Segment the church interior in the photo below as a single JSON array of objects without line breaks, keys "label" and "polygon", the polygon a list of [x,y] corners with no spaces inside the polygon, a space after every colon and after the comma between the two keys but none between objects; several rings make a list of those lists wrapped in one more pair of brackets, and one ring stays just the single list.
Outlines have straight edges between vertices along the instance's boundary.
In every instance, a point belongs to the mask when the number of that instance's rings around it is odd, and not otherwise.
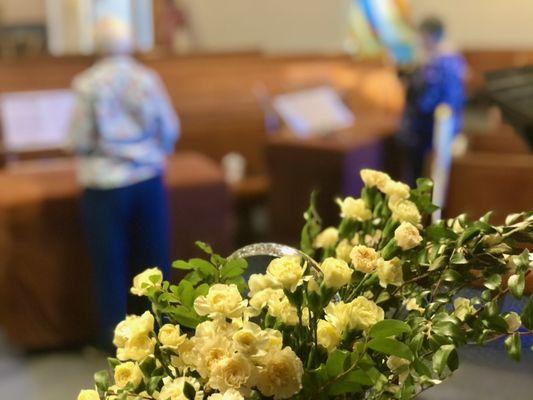
[{"label": "church interior", "polygon": [[[98,61],[97,21],[111,16],[130,28],[135,61],[156,74],[167,92],[168,102],[179,118],[179,136],[165,162],[163,178],[168,200],[169,260],[199,257],[196,240],[207,243],[224,256],[249,243],[272,242],[297,246],[311,192],[315,192],[317,206],[326,223],[334,223],[338,210],[334,198],[358,194],[362,187],[358,172],[365,167],[384,171],[399,180],[412,157],[397,144],[409,101],[405,77],[417,59],[417,27],[427,17],[436,17],[444,23],[447,40],[465,63],[462,125],[440,149],[435,143],[423,160],[422,176],[433,178],[442,219],[465,213],[476,219],[493,209],[492,222],[502,224],[508,214],[533,210],[533,132],[515,110],[498,97],[495,71],[522,71],[524,78],[533,62],[533,4],[526,0],[489,1],[481,0],[267,0],[0,0],[0,393],[2,398],[33,400],[74,399],[80,388],[91,386],[93,372],[105,365],[105,356],[90,345],[97,321],[92,264],[80,202],[86,190],[79,182],[78,156],[65,147],[75,100],[73,81]],[[469,345],[460,353],[465,366],[446,382],[420,395],[422,400],[528,399],[533,397],[533,354],[530,350],[519,364],[510,361],[496,344],[490,344],[481,352]],[[431,115],[435,129],[450,130],[448,113]],[[533,293],[533,280],[529,276],[525,290]],[[520,111],[533,103],[532,91]],[[173,270],[171,279],[178,281],[182,277]],[[507,307],[521,307],[509,299]]]}]

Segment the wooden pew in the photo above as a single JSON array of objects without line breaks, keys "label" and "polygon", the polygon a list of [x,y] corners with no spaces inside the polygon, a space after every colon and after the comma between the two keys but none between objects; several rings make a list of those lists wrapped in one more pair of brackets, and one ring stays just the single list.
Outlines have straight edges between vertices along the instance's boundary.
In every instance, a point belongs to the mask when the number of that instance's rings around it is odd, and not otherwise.
[{"label": "wooden pew", "polygon": [[[79,206],[80,189],[76,181],[73,164],[67,159],[53,162],[33,162],[0,172],[0,187],[9,189],[0,191],[0,324],[11,342],[22,349],[33,350],[61,347],[85,343],[94,328],[91,270],[85,246]],[[172,232],[171,255],[173,260],[197,256],[201,253],[193,246],[196,239],[207,242],[224,255],[232,251],[233,222],[230,196],[218,166],[204,156],[192,153],[183,153],[169,160],[166,180],[169,190]]]}]

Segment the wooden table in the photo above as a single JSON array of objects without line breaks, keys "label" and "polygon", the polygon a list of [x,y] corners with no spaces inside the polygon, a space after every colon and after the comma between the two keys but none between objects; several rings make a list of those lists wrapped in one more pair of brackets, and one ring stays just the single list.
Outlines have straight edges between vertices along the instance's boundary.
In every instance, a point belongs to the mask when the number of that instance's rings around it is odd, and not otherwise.
[{"label": "wooden table", "polygon": [[326,224],[334,224],[338,222],[339,209],[334,201],[335,197],[352,195],[358,197],[362,188],[359,172],[362,168],[383,169],[385,164],[385,143],[395,132],[398,122],[396,114],[368,114],[357,120],[353,128],[326,136],[304,139],[298,138],[285,132],[270,139],[267,150],[268,169],[271,177],[270,216],[272,240],[287,243],[297,244],[303,223],[303,213],[308,207],[311,191],[318,190],[318,209]]},{"label": "wooden table", "polygon": [[[0,173],[0,308],[0,322],[12,343],[24,349],[39,349],[66,346],[85,342],[93,330],[94,324],[91,270],[85,248],[78,202],[80,189],[76,181],[73,161],[69,160],[26,162]],[[198,254],[193,241],[201,240],[212,244],[214,248],[224,254],[229,253],[233,246],[231,242],[233,217],[231,211],[231,197],[218,166],[205,157],[194,153],[183,153],[169,160],[166,179],[169,189],[172,224],[172,258],[188,258]]]}]

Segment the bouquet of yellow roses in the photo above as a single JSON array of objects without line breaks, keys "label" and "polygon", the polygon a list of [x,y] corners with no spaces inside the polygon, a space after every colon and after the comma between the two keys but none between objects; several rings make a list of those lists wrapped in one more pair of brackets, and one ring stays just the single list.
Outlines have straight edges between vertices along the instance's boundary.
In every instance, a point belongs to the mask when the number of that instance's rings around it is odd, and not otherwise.
[{"label": "bouquet of yellow roses", "polygon": [[[533,298],[529,299],[521,314],[500,311],[500,302],[506,294],[522,299],[527,275],[533,270],[533,262],[522,244],[533,242],[533,212],[510,215],[503,226],[490,225],[490,214],[471,222],[465,215],[428,225],[424,223],[437,208],[431,203],[432,182],[421,178],[414,190],[379,171],[363,170],[361,176],[365,185],[360,198],[339,199],[340,221],[338,227],[323,227],[313,201],[306,211],[300,251],[273,244],[250,246],[261,254],[280,255],[271,260],[264,274],[253,274],[246,280],[246,250],[224,259],[203,243],[198,244],[207,258],[174,262],[173,267],[188,272],[178,286],[165,281],[157,268],[149,269],[134,279],[132,293],[150,299],[152,309],[140,316],[130,315],[115,328],[116,358],[109,359],[110,370],[95,373],[95,390],[81,390],[78,400],[126,400],[359,399],[412,399],[423,390],[439,383],[458,367],[458,348],[468,343],[482,343],[502,337],[509,356],[519,361],[523,336],[533,335]],[[479,287],[471,298],[460,297],[463,288]]]}]

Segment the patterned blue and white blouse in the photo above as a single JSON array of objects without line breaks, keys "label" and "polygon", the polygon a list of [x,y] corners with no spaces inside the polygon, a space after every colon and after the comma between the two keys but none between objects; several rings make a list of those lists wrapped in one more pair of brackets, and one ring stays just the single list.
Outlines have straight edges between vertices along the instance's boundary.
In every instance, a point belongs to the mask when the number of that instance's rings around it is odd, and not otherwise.
[{"label": "patterned blue and white blouse", "polygon": [[73,90],[76,96],[75,109],[69,135],[69,147],[77,154],[79,182],[86,188],[109,189],[127,186],[156,176],[163,172],[166,154],[173,152],[175,143],[179,135],[179,120],[172,106],[166,91],[158,75],[128,56],[117,56],[103,59],[74,79]]}]

